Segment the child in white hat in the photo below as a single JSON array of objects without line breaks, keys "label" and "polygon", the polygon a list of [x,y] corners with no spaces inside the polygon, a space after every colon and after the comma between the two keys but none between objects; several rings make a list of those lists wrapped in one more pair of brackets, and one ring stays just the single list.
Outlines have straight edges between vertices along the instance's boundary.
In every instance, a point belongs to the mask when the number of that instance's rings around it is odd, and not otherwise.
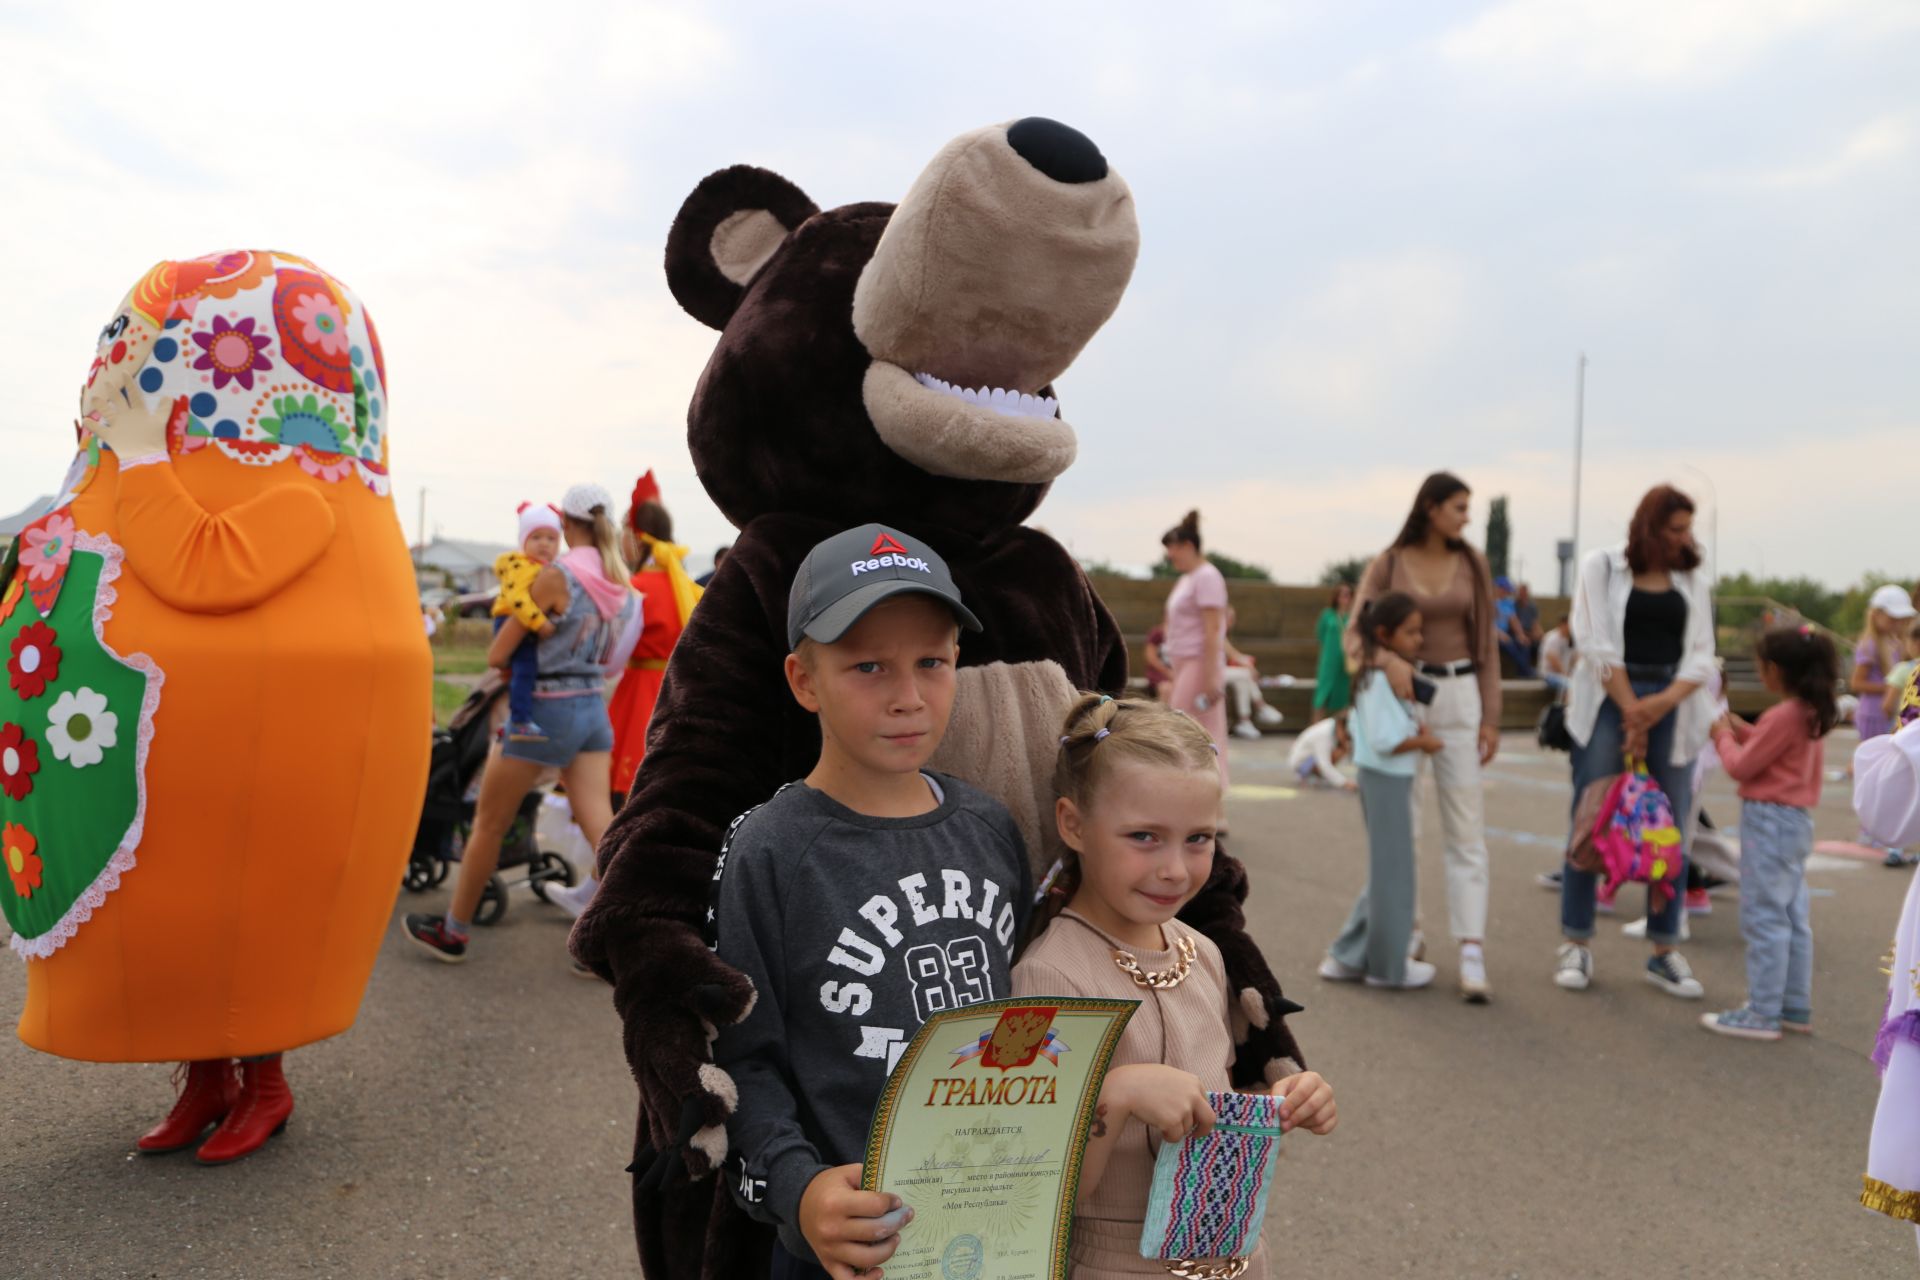
[{"label": "child in white hat", "polygon": [[540,633],[548,626],[546,615],[531,598],[531,585],[539,573],[554,561],[561,547],[561,519],[558,510],[549,504],[521,503],[518,508],[520,551],[502,553],[494,564],[501,588],[491,610],[495,633],[509,616],[521,622],[530,634],[516,647],[509,666],[509,718],[504,732],[509,741],[544,741],[545,735],[532,716],[534,689],[539,672],[537,654]]}]

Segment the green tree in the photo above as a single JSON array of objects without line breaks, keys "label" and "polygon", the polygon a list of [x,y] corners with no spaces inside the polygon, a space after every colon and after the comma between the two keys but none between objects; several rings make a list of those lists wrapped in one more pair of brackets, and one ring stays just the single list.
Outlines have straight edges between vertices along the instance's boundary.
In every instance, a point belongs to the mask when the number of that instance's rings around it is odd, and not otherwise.
[{"label": "green tree", "polygon": [[1344,583],[1357,588],[1361,578],[1371,561],[1369,556],[1357,556],[1331,562],[1322,569],[1318,581],[1319,585],[1329,587]]},{"label": "green tree", "polygon": [[1511,534],[1506,496],[1493,497],[1487,522],[1485,552],[1493,577],[1503,577],[1509,575],[1509,550]]},{"label": "green tree", "polygon": [[[1270,571],[1262,566],[1242,561],[1220,552],[1208,552],[1207,559],[1228,579],[1271,581]],[[1152,575],[1157,578],[1170,578],[1180,576],[1169,560],[1164,557],[1153,566]]]},{"label": "green tree", "polygon": [[1809,578],[1763,578],[1742,572],[1720,576],[1715,588],[1716,599],[1727,603],[1716,607],[1722,625],[1745,625],[1758,619],[1765,606],[1756,602],[1761,599],[1769,599],[1790,607],[1803,617],[1819,624],[1832,627],[1845,595]]}]

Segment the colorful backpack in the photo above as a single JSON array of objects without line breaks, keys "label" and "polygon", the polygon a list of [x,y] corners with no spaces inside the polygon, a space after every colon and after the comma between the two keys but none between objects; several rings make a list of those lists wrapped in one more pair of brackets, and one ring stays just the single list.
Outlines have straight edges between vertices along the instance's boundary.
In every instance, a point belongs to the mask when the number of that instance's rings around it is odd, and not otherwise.
[{"label": "colorful backpack", "polygon": [[1599,808],[1593,827],[1593,846],[1611,889],[1628,881],[1647,882],[1656,909],[1668,900],[1684,872],[1682,837],[1667,797],[1648,772],[1645,761],[1628,757],[1625,771],[1616,777]]}]

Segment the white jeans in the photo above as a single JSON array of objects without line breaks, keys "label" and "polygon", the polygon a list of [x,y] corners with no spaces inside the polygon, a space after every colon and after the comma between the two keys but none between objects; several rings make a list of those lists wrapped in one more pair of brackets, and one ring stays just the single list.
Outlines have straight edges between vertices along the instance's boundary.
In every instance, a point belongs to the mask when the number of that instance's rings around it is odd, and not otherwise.
[{"label": "white jeans", "polygon": [[1256,704],[1264,702],[1253,676],[1247,668],[1229,665],[1226,670],[1225,693],[1229,706],[1230,718],[1235,722],[1252,720]]},{"label": "white jeans", "polygon": [[[1441,815],[1451,932],[1456,939],[1485,939],[1490,889],[1490,861],[1484,833],[1483,794],[1478,739],[1481,717],[1481,703],[1475,674],[1428,677],[1438,688],[1433,702],[1425,708],[1425,723],[1443,743],[1443,751],[1424,757],[1420,770],[1421,787],[1435,786]],[[1415,814],[1419,814],[1420,802],[1416,797]]]}]

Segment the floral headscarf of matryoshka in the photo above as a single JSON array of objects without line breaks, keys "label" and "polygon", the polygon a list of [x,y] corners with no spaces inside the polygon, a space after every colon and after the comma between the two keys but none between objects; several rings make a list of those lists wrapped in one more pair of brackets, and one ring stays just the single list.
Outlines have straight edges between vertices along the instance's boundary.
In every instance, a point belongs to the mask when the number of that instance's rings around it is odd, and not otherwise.
[{"label": "floral headscarf of matryoshka", "polygon": [[388,494],[384,363],[377,334],[361,303],[344,285],[303,258],[269,251],[236,251],[158,264],[132,289],[102,332],[82,397],[84,415],[105,396],[143,394],[151,412],[167,414],[167,452],[183,456],[211,446],[242,464],[264,467],[290,462],[323,481],[365,483],[375,494]]},{"label": "floral headscarf of matryoshka", "polygon": [[1896,709],[1896,728],[1903,728],[1920,718],[1920,665],[1916,665],[1915,670],[1910,674]]},{"label": "floral headscarf of matryoshka", "polygon": [[385,369],[379,338],[363,306],[349,288],[305,259],[286,253],[241,250],[157,264],[130,290],[98,337],[97,351],[81,393],[80,449],[51,511],[23,530],[0,573],[9,606],[25,587],[44,616],[59,590],[59,575],[39,575],[28,585],[16,580],[16,564],[41,553],[42,544],[72,538],[71,504],[97,471],[102,443],[88,427],[109,397],[166,420],[166,452],[179,457],[211,447],[237,462],[262,469],[290,463],[326,483],[363,484],[378,496],[388,496]]}]

